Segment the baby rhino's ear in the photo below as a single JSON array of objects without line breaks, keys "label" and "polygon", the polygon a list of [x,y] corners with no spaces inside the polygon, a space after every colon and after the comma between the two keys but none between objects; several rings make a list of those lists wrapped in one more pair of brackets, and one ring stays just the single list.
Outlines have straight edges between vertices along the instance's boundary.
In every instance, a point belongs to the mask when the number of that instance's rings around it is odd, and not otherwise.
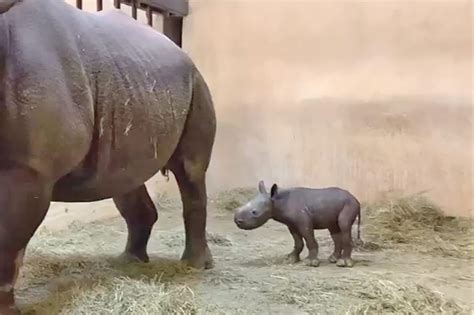
[{"label": "baby rhino's ear", "polygon": [[271,188],[271,192],[270,195],[272,198],[276,195],[278,194],[278,188],[277,184],[273,184]]},{"label": "baby rhino's ear", "polygon": [[265,194],[267,193],[264,183],[264,182],[262,179],[259,183],[258,188],[260,193]]}]

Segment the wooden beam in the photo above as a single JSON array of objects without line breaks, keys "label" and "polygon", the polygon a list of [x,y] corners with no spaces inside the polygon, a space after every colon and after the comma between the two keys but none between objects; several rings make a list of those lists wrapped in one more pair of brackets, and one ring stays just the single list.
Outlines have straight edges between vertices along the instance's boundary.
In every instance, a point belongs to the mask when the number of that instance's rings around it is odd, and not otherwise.
[{"label": "wooden beam", "polygon": [[96,3],[97,11],[102,11],[103,9],[103,0],[96,0]]},{"label": "wooden beam", "polygon": [[119,0],[114,0],[114,6],[115,8],[120,9],[121,5],[121,1]]},{"label": "wooden beam", "polygon": [[76,0],[76,6],[78,9],[82,9],[83,7],[83,1],[81,0]]},{"label": "wooden beam", "polygon": [[166,13],[163,17],[163,33],[169,38],[177,45],[180,47],[182,46],[182,33],[183,21],[183,17],[178,16],[174,16],[167,14]]},{"label": "wooden beam", "polygon": [[[187,0],[140,0],[140,7],[151,7],[153,11],[163,13],[167,12],[173,15],[178,16],[184,16],[188,15],[189,11],[189,5]],[[134,0],[122,0],[121,2],[132,6]]]},{"label": "wooden beam", "polygon": [[153,7],[155,7],[165,12],[168,12],[174,15],[183,16],[184,16],[188,15],[189,11],[189,5],[187,0],[146,0],[143,2],[147,2]]},{"label": "wooden beam", "polygon": [[146,10],[147,21],[149,26],[153,27],[153,13],[152,8],[148,6]]},{"label": "wooden beam", "polygon": [[136,21],[137,17],[137,0],[132,0],[131,4],[132,8],[132,16]]}]

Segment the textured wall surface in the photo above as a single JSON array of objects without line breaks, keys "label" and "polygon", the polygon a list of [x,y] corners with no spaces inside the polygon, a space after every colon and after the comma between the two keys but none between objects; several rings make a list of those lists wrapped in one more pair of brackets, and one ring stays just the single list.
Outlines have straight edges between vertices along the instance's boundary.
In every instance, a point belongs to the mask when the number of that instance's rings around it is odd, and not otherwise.
[{"label": "textured wall surface", "polygon": [[[360,1],[190,0],[191,11],[184,24],[184,48],[194,60],[210,85],[218,116],[218,134],[208,180],[210,191],[238,186],[256,185],[259,178],[282,185],[329,186],[336,185],[347,188],[363,200],[374,198],[381,192],[391,190],[415,192],[424,190],[451,214],[470,215],[473,208],[472,41],[472,4],[468,1]],[[158,185],[161,190],[176,191],[174,182],[167,183],[159,176],[150,181],[150,186]],[[93,10],[95,1],[84,1]],[[140,20],[146,21],[143,11]]]}]

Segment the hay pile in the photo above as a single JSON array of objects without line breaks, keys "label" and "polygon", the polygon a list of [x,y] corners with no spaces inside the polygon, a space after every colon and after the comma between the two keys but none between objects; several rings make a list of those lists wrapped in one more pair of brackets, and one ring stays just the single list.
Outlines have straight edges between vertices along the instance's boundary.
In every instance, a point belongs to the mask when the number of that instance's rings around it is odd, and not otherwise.
[{"label": "hay pile", "polygon": [[232,211],[239,207],[243,205],[253,198],[258,192],[255,188],[237,188],[220,192],[210,201],[219,209],[228,211]]},{"label": "hay pile", "polygon": [[121,252],[126,236],[124,226],[116,224],[104,224],[94,223],[86,225],[74,224],[64,231],[54,232],[44,230],[37,233],[31,242],[21,275],[17,292],[20,308],[26,314],[48,315],[53,314],[196,314],[201,307],[199,300],[195,298],[190,281],[195,275],[193,270],[175,260],[163,258],[148,264],[127,262],[115,256]]},{"label": "hay pile", "polygon": [[188,287],[183,285],[181,286],[169,287],[159,282],[158,279],[144,280],[136,280],[124,277],[122,277],[100,283],[87,291],[81,288],[76,288],[77,293],[74,300],[62,310],[64,314],[73,314],[68,310],[74,310],[74,314],[178,314],[191,314],[196,313],[197,309],[192,290]]},{"label": "hay pile", "polygon": [[441,294],[419,284],[407,283],[398,283],[366,273],[365,278],[352,279],[348,278],[341,278],[336,281],[328,281],[328,279],[309,279],[305,284],[289,282],[285,285],[275,288],[273,295],[274,299],[290,304],[294,304],[308,313],[340,313],[340,309],[348,309],[347,314],[461,314],[465,314],[466,310],[454,301],[446,298]]},{"label": "hay pile", "polygon": [[198,308],[192,290],[188,287],[184,285],[179,286],[168,286],[162,283],[157,279],[142,279],[138,280],[126,277],[108,278],[95,279],[95,283],[75,283],[65,291],[57,291],[48,299],[34,306],[24,313],[29,314],[81,314],[85,315],[94,314],[195,314]]},{"label": "hay pile", "polygon": [[[164,262],[160,264],[126,264],[110,258],[92,258],[76,257],[54,262],[49,258],[36,256],[32,261],[27,262],[23,271],[28,278],[23,280],[28,286],[22,283],[18,292],[18,297],[28,296],[28,305],[22,309],[26,314],[50,315],[55,314],[195,314],[199,306],[190,287],[179,281],[180,276],[193,272],[184,266],[174,262]],[[32,303],[32,299],[38,302]]]},{"label": "hay pile", "polygon": [[467,311],[454,301],[446,298],[441,294],[419,284],[406,283],[404,284],[396,283],[389,280],[384,280],[370,279],[370,281],[365,281],[358,284],[357,289],[351,288],[352,292],[365,300],[350,310],[350,314],[462,314]]},{"label": "hay pile", "polygon": [[472,220],[464,218],[457,218],[444,215],[441,209],[421,194],[416,194],[407,196],[388,196],[376,202],[363,206],[363,219],[365,216],[365,237],[381,247],[390,247],[401,244],[415,249],[419,252],[468,259],[473,258],[474,248],[473,227]]}]

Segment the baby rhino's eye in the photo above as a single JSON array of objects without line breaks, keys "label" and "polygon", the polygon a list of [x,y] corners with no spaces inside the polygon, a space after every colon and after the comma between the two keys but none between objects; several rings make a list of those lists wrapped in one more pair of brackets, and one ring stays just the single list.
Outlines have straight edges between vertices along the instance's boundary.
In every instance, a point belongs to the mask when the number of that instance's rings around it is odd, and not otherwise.
[{"label": "baby rhino's eye", "polygon": [[256,210],[252,210],[251,213],[254,217],[255,216],[257,215],[257,211]]}]

